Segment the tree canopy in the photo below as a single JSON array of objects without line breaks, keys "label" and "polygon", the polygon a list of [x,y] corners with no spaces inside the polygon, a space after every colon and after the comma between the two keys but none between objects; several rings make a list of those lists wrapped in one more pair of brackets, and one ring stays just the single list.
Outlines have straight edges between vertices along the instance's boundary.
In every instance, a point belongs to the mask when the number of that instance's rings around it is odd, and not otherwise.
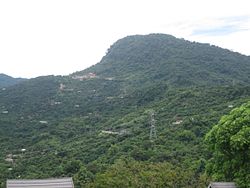
[{"label": "tree canopy", "polygon": [[231,111],[229,115],[223,116],[217,125],[215,125],[212,129],[206,136],[206,140],[212,152],[212,157],[207,166],[208,173],[212,174],[212,177],[216,180],[236,181],[240,186],[245,187],[249,187],[250,183],[250,101],[240,107],[235,109]]}]

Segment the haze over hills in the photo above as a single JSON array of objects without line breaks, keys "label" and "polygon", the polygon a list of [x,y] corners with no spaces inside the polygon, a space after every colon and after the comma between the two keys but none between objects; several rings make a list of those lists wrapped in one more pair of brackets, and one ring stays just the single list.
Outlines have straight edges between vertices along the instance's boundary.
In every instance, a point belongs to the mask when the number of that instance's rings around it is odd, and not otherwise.
[{"label": "haze over hills", "polygon": [[[155,183],[168,181],[170,186],[184,187],[205,186],[208,181],[204,177],[204,168],[209,155],[203,142],[204,136],[219,119],[222,115],[250,99],[250,57],[206,44],[194,43],[163,34],[153,34],[144,36],[138,35],[126,37],[113,44],[99,63],[85,70],[74,73],[68,76],[50,76],[31,79],[0,91],[0,142],[1,152],[0,157],[1,182],[8,178],[43,178],[67,176],[73,176],[77,186],[96,187],[113,187],[111,176],[115,171],[124,173],[116,179],[117,185],[124,186],[126,182],[125,177],[131,177],[132,184],[140,181],[142,187],[146,187],[149,181],[146,172],[151,173],[160,178]],[[156,136],[150,139],[150,125],[152,121],[150,115],[153,111],[155,115],[156,125]],[[181,177],[176,181],[164,177],[176,173]],[[136,176],[129,174],[134,167],[141,175]],[[15,165],[4,160],[9,157]],[[25,148],[25,152],[20,151]],[[165,174],[163,178],[161,172]]]},{"label": "haze over hills", "polygon": [[22,81],[26,80],[27,79],[21,78],[14,78],[10,76],[4,74],[0,74],[0,88],[5,87],[11,86],[16,84]]}]

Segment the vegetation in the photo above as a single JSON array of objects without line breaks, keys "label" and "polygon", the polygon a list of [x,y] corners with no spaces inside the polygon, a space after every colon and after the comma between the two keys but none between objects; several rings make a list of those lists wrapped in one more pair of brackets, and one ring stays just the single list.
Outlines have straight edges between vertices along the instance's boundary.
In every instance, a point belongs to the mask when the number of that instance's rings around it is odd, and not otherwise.
[{"label": "vegetation", "polygon": [[9,76],[4,74],[0,74],[0,88],[2,88],[14,85],[25,80],[27,79],[19,78],[13,78]]},{"label": "vegetation", "polygon": [[230,112],[230,114],[222,117],[218,124],[213,127],[211,131],[207,134],[206,139],[210,147],[213,152],[213,156],[207,165],[208,167],[208,173],[212,174],[213,178],[217,180],[236,181],[240,185],[245,188],[249,187],[250,183],[250,101],[240,107],[235,109]]},{"label": "vegetation", "polygon": [[114,187],[118,188],[123,187],[167,187],[171,188],[174,187],[188,187],[192,188],[197,187],[202,187],[207,181],[205,177],[199,177],[197,178],[193,171],[187,169],[183,169],[180,167],[171,165],[171,164],[166,162],[156,163],[144,162],[136,161],[132,159],[122,159],[124,160],[119,159],[110,167],[103,173],[99,173],[97,174],[93,183],[87,184],[87,187]]},{"label": "vegetation", "polygon": [[[212,154],[205,146],[204,137],[211,127],[219,121],[220,117],[250,100],[250,82],[249,78],[250,66],[250,58],[246,56],[206,44],[193,43],[166,35],[154,34],[145,36],[131,36],[120,40],[111,46],[106,55],[98,64],[83,71],[67,76],[50,76],[31,79],[0,91],[0,181],[3,187],[7,178],[44,178],[72,176],[77,187],[205,187],[210,179],[215,177],[205,174],[205,167]],[[157,137],[152,140],[149,139],[150,127],[150,113],[154,110]]]}]

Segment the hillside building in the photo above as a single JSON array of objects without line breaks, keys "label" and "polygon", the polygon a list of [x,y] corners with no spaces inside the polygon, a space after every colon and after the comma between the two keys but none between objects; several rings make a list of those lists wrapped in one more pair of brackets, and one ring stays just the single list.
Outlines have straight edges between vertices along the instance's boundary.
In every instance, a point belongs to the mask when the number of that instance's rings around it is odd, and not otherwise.
[{"label": "hillside building", "polygon": [[209,188],[237,188],[235,184],[236,183],[230,182],[211,182],[208,187]]},{"label": "hillside building", "polygon": [[74,186],[72,178],[61,178],[57,179],[43,179],[25,180],[20,180],[22,179],[14,180],[7,180],[7,188],[63,188],[74,188]]}]

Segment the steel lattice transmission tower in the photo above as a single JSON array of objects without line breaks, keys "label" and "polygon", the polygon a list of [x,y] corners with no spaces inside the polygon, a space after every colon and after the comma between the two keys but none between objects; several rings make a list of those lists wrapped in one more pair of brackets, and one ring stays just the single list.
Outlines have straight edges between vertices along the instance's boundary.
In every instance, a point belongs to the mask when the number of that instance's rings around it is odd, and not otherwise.
[{"label": "steel lattice transmission tower", "polygon": [[150,141],[152,141],[157,138],[155,125],[154,112],[155,111],[151,111],[150,114],[150,126],[151,124],[150,131]]}]

